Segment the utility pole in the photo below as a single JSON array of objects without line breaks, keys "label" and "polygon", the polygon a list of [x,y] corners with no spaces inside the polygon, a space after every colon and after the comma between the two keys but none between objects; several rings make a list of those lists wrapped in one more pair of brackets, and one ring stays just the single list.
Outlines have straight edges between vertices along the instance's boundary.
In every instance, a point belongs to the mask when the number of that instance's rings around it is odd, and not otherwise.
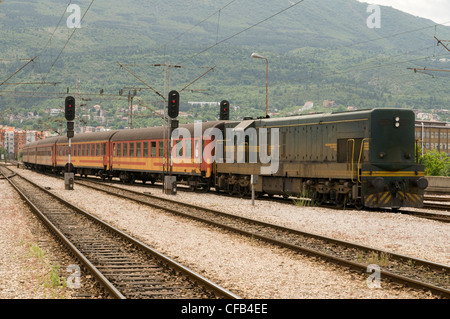
[{"label": "utility pole", "polygon": [[433,37],[437,40],[438,44],[437,43],[438,47],[440,43],[446,50],[450,52],[450,49],[442,42],[444,41],[439,39],[435,36]]},{"label": "utility pole", "polygon": [[128,125],[130,129],[133,129],[133,100],[137,93],[136,90],[130,90],[128,95],[129,111],[128,121]]},{"label": "utility pole", "polygon": [[428,71],[445,72],[450,72],[450,70],[435,69],[421,68],[406,68],[409,69],[414,70],[415,74],[417,72],[424,71]]}]

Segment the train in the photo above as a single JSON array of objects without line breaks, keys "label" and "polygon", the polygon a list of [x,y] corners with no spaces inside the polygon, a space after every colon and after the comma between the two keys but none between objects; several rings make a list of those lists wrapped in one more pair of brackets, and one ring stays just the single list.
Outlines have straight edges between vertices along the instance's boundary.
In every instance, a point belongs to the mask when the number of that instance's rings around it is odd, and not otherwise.
[{"label": "train", "polygon": [[313,114],[274,118],[246,118],[240,121],[227,120],[184,124],[172,130],[167,126],[77,134],[70,141],[64,136],[54,137],[27,144],[23,151],[23,163],[28,168],[60,174],[68,170],[68,160],[70,155],[72,172],[80,176],[94,175],[106,180],[119,179],[125,183],[133,183],[138,180],[152,183],[164,181],[164,176],[171,175],[194,191],[206,192],[213,188],[217,191],[239,196],[248,196],[253,188],[257,196],[261,196],[308,197],[316,205],[352,206],[358,208],[378,208],[423,207],[424,192],[428,185],[423,165],[418,164],[414,129],[415,115],[410,109],[377,109]]}]

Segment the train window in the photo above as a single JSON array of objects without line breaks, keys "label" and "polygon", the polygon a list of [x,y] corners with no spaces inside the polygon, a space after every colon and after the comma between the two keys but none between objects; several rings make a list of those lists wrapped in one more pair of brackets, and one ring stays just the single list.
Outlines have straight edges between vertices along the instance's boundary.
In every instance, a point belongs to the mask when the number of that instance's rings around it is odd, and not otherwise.
[{"label": "train window", "polygon": [[135,156],[134,151],[135,147],[135,143],[133,142],[129,144],[129,157],[133,157]]},{"label": "train window", "polygon": [[176,157],[180,158],[183,157],[183,140],[177,140],[179,141],[174,141],[175,143],[175,153]]},{"label": "train window", "polygon": [[191,158],[192,156],[192,141],[190,139],[186,139],[185,142],[185,157],[187,158]]},{"label": "train window", "polygon": [[140,158],[141,156],[141,152],[142,144],[141,142],[137,142],[136,145],[136,157]]},{"label": "train window", "polygon": [[86,156],[90,156],[90,154],[91,144],[87,144],[86,147]]},{"label": "train window", "polygon": [[156,157],[156,153],[157,149],[156,142],[151,142],[151,157]]},{"label": "train window", "polygon": [[195,140],[194,145],[194,154],[195,158],[199,158],[200,157],[199,152],[199,142],[200,142],[199,140]]},{"label": "train window", "polygon": [[123,157],[128,157],[128,143],[123,143]]},{"label": "train window", "polygon": [[122,155],[121,145],[123,144],[119,143],[117,145],[117,157],[121,157]]},{"label": "train window", "polygon": [[100,156],[100,144],[96,144],[96,156]]},{"label": "train window", "polygon": [[159,157],[164,157],[164,141],[159,141]]},{"label": "train window", "polygon": [[146,158],[148,157],[148,142],[143,142],[143,157]]}]

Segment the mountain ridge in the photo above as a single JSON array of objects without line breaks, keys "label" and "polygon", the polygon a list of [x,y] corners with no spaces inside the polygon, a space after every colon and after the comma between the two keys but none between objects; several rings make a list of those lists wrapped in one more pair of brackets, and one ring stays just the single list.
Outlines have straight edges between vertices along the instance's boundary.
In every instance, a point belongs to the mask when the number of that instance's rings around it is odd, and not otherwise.
[{"label": "mountain ridge", "polygon": [[[102,89],[109,94],[115,94],[124,87],[142,87],[146,85],[118,66],[117,62],[124,63],[134,73],[159,91],[164,92],[164,69],[152,66],[166,62],[181,65],[181,70],[171,70],[171,88],[180,89],[214,66],[217,67],[192,85],[182,95],[182,110],[190,112],[187,101],[227,99],[240,108],[233,114],[237,118],[247,115],[261,115],[265,99],[265,72],[264,61],[250,58],[252,52],[263,54],[269,59],[269,105],[273,113],[287,114],[298,111],[306,101],[313,101],[321,112],[323,100],[334,100],[340,110],[349,106],[366,107],[448,108],[449,94],[435,89],[449,86],[450,81],[444,74],[436,73],[431,76],[415,74],[406,67],[450,68],[450,63],[438,61],[449,56],[442,46],[437,48],[434,36],[450,40],[450,28],[388,7],[381,6],[381,29],[371,29],[367,27],[368,4],[352,0],[339,0],[305,1],[287,10],[293,1],[174,0],[170,2],[161,1],[127,0],[112,3],[104,0],[95,0],[78,30],[70,29],[65,25],[70,13],[64,13],[66,4],[56,0],[30,0],[25,3],[17,0],[5,0],[0,6],[0,79],[5,79],[25,63],[20,58],[39,56],[35,62],[14,77],[14,82],[26,82],[43,80],[59,82],[56,86],[40,88],[32,87],[33,92],[74,92],[77,85],[80,92],[94,94]],[[0,88],[0,112],[12,103],[17,112],[32,110],[44,115],[45,108],[61,106],[61,99],[41,97],[36,93],[30,97],[1,93],[5,86]],[[117,101],[95,96],[88,104],[103,103],[113,113],[126,104],[126,100]],[[157,108],[161,105],[156,96],[148,91],[139,91],[139,98]],[[210,119],[217,115],[215,110],[192,110],[192,114]],[[91,0],[77,0],[82,16],[90,4]],[[29,86],[13,86],[15,91],[30,91]],[[142,121],[142,125],[151,125],[154,120]],[[60,24],[50,41],[52,35],[61,18]]]}]

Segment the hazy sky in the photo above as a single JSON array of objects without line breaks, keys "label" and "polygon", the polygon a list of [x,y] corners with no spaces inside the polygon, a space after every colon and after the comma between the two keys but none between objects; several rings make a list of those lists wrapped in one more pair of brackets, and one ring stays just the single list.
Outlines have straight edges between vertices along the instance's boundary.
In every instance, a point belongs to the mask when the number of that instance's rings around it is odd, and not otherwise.
[{"label": "hazy sky", "polygon": [[[390,6],[394,8],[408,13],[413,15],[422,17],[430,19],[437,23],[450,22],[450,0],[359,0],[357,1],[381,5],[386,6]],[[446,24],[450,26],[450,23]]]}]

